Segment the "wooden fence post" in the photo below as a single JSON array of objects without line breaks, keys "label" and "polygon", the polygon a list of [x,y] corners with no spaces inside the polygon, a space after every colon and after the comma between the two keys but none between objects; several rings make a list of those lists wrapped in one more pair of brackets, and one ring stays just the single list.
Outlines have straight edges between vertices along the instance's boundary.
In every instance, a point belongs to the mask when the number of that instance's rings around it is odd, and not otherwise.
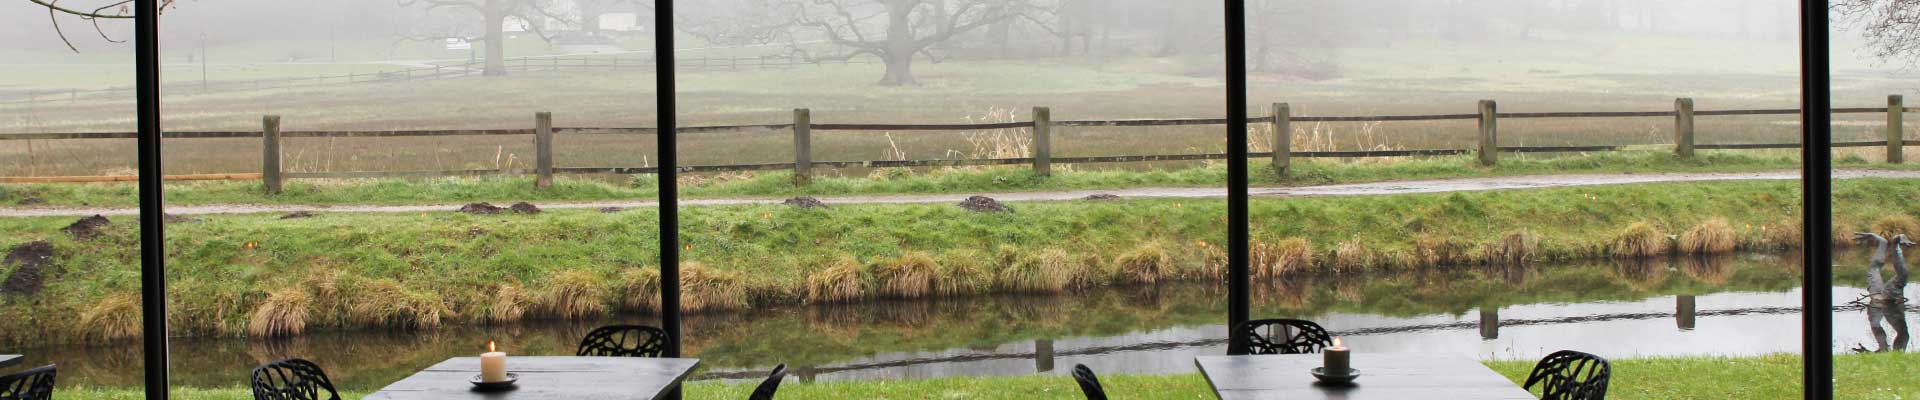
[{"label": "wooden fence post", "polygon": [[1050,166],[1051,162],[1050,140],[1052,123],[1049,107],[1034,107],[1033,112],[1033,168],[1036,175],[1044,177],[1051,176]]},{"label": "wooden fence post", "polygon": [[537,172],[536,187],[545,188],[552,186],[553,160],[552,148],[553,136],[552,112],[536,112],[535,144],[536,148],[536,168]]},{"label": "wooden fence post", "polygon": [[1891,164],[1899,164],[1904,162],[1904,114],[1905,110],[1903,95],[1889,95],[1888,100],[1887,129],[1887,162]]},{"label": "wooden fence post", "polygon": [[795,150],[795,161],[794,180],[797,187],[810,183],[811,177],[811,126],[810,109],[794,109],[793,120],[793,142]]},{"label": "wooden fence post", "polygon": [[1286,103],[1274,103],[1271,110],[1273,119],[1273,140],[1272,149],[1273,168],[1278,176],[1284,177],[1288,175],[1290,167],[1292,134],[1290,104]]},{"label": "wooden fence post", "polygon": [[262,178],[264,189],[268,194],[277,194],[282,192],[282,171],[280,142],[281,128],[281,117],[277,115],[265,115],[263,119],[263,130],[262,135],[263,151]]},{"label": "wooden fence post", "polygon": [[1493,100],[1480,100],[1479,105],[1480,116],[1479,121],[1480,140],[1479,147],[1479,159],[1482,166],[1492,166],[1496,164],[1498,159],[1497,110],[1497,103]]},{"label": "wooden fence post", "polygon": [[1677,98],[1675,104],[1676,117],[1675,134],[1675,153],[1678,158],[1685,160],[1692,160],[1695,156],[1695,141],[1694,100],[1690,98]]}]

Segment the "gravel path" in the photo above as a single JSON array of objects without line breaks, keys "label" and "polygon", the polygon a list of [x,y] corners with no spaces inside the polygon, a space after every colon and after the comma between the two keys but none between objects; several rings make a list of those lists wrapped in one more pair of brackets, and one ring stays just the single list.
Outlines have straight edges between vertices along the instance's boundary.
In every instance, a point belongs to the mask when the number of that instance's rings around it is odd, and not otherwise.
[{"label": "gravel path", "polygon": [[[1796,180],[1800,178],[1798,171],[1775,171],[1742,173],[1673,173],[1545,175],[1405,181],[1294,187],[1259,187],[1250,189],[1253,196],[1270,197],[1305,196],[1366,196],[1473,191],[1508,190],[1651,183],[1745,180]],[[1097,194],[1111,194],[1126,198],[1196,198],[1225,197],[1225,188],[1132,188],[1128,189],[1031,192],[938,194],[928,195],[877,195],[825,197],[819,199],[829,205],[848,204],[890,204],[957,203],[971,196],[982,195],[1001,201],[1051,201],[1080,199]],[[167,213],[178,215],[211,214],[278,213],[298,211],[362,213],[452,211],[459,208],[461,203],[408,205],[262,205],[236,204],[173,206],[167,208]],[[136,208],[56,207],[0,207],[0,217],[82,216],[90,215],[136,215]],[[657,201],[597,201],[593,202],[559,202],[537,204],[544,209],[579,209],[654,207]],[[1883,178],[1920,179],[1920,171],[1836,170],[1833,174],[1834,179]],[[684,206],[751,204],[778,204],[784,199],[766,198],[729,198],[725,199],[689,199],[680,202]]]}]

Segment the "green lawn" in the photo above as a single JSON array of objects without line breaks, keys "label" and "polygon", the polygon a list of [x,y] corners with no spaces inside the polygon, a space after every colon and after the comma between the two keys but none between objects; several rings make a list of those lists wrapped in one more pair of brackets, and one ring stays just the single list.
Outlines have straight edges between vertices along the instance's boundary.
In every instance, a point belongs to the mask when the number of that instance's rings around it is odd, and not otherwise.
[{"label": "green lawn", "polygon": [[[1609,399],[1791,399],[1801,397],[1801,358],[1796,355],[1773,355],[1754,357],[1699,357],[1631,359],[1614,360]],[[777,398],[791,400],[830,399],[1083,399],[1072,379],[1061,375],[981,378],[950,378],[919,380],[801,383],[790,381],[782,385]],[[1888,399],[1920,397],[1920,381],[1911,378],[1920,371],[1920,356],[1903,353],[1860,355],[1836,356],[1835,399]],[[1142,399],[1215,399],[1204,379],[1198,373],[1166,376],[1103,375],[1102,379],[1109,394],[1117,398]],[[686,399],[744,399],[752,392],[752,383],[730,384],[697,381],[686,386]],[[61,399],[139,399],[140,391],[114,388],[79,388],[60,391]],[[243,389],[176,388],[173,397],[196,400],[249,399],[251,394]],[[1522,382],[1533,363],[1526,361],[1499,361],[1486,364],[1517,383]],[[361,398],[365,393],[344,393],[347,399]]]},{"label": "green lawn", "polygon": [[[1218,165],[1170,170],[1063,170],[1050,177],[1039,177],[1026,168],[990,168],[946,169],[921,172],[895,168],[860,177],[819,177],[809,186],[795,186],[789,173],[779,172],[684,179],[682,198],[826,196],[894,194],[1022,192],[1060,190],[1118,189],[1140,187],[1217,187],[1226,184],[1226,167]],[[534,188],[531,177],[457,178],[421,180],[375,180],[289,181],[281,195],[265,195],[257,181],[174,182],[166,184],[169,205],[221,204],[297,204],[316,205],[544,201],[650,200],[657,195],[653,176],[635,176],[623,184],[562,176],[552,188]],[[1480,167],[1473,157],[1440,157],[1385,161],[1298,160],[1287,178],[1276,174],[1267,160],[1255,160],[1250,167],[1253,184],[1261,186],[1296,186],[1385,181],[1552,174],[1690,172],[1742,172],[1798,169],[1798,157],[1782,152],[1705,151],[1695,160],[1678,160],[1666,151],[1649,150],[1549,158],[1510,158],[1493,167]],[[0,184],[0,204],[16,204],[28,198],[40,199],[42,205],[129,207],[137,205],[137,187],[129,183],[92,184]],[[1838,168],[1917,170],[1920,164],[1886,164],[1844,155],[1835,161]]]}]

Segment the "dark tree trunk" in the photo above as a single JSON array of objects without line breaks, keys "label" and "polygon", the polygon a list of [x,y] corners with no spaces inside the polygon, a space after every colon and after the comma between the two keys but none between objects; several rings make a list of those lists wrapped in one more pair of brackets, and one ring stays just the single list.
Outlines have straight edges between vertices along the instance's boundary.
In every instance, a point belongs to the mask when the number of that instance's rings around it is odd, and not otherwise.
[{"label": "dark tree trunk", "polygon": [[483,76],[506,76],[507,72],[504,57],[504,44],[505,36],[503,30],[505,12],[501,10],[498,0],[487,0],[482,15],[486,31],[484,38],[485,50],[485,66],[483,72]]},{"label": "dark tree trunk", "polygon": [[885,74],[879,84],[883,86],[901,86],[918,84],[912,73],[913,52],[902,54],[888,54],[883,58],[886,68]]},{"label": "dark tree trunk", "polygon": [[887,48],[881,55],[886,66],[886,72],[879,84],[886,86],[912,85],[917,83],[912,74],[912,64],[914,55],[924,49],[913,35],[911,15],[913,5],[908,2],[887,2],[886,6],[888,10]]},{"label": "dark tree trunk", "polygon": [[995,46],[995,54],[996,58],[1009,58],[1010,48],[1012,22],[1010,20],[997,22],[989,26],[987,33],[988,38]]}]

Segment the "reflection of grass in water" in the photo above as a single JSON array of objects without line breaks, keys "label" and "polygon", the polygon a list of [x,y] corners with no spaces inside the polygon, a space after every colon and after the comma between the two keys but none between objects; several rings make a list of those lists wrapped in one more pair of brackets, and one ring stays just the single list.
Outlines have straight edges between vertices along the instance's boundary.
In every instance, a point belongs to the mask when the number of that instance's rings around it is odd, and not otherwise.
[{"label": "reflection of grass in water", "polygon": [[[785,362],[791,365],[826,365],[882,353],[928,351],[999,345],[1047,338],[1112,336],[1182,326],[1217,324],[1224,322],[1225,292],[1213,285],[1173,284],[1151,290],[1129,289],[1099,290],[1063,296],[1000,296],[955,300],[892,302],[693,316],[687,323],[687,350],[713,368],[754,368]],[[1616,282],[1610,262],[1538,267],[1536,278],[1512,284],[1497,272],[1471,268],[1403,275],[1303,276],[1272,282],[1292,289],[1256,284],[1256,316],[1316,318],[1331,313],[1362,313],[1401,317],[1438,314],[1457,315],[1479,308],[1526,304],[1628,301],[1678,294],[1705,294],[1733,291],[1779,291],[1793,288],[1798,280],[1791,271],[1773,266],[1778,258],[1751,256],[1731,262],[1726,283],[1718,284],[1677,276],[1647,288]],[[575,342],[593,323],[537,323],[484,328],[458,327],[403,333],[310,334],[290,341],[192,340],[177,343],[176,380],[185,385],[222,385],[240,381],[244,368],[267,358],[295,355],[314,358],[352,388],[372,389],[450,356],[467,355],[490,339],[499,339],[514,354],[570,354]],[[130,385],[138,383],[137,370],[126,368],[130,352],[101,347],[98,351],[54,352],[72,383]],[[614,321],[651,323],[653,317],[621,316]],[[1341,290],[1356,291],[1358,296],[1343,296]]]}]

